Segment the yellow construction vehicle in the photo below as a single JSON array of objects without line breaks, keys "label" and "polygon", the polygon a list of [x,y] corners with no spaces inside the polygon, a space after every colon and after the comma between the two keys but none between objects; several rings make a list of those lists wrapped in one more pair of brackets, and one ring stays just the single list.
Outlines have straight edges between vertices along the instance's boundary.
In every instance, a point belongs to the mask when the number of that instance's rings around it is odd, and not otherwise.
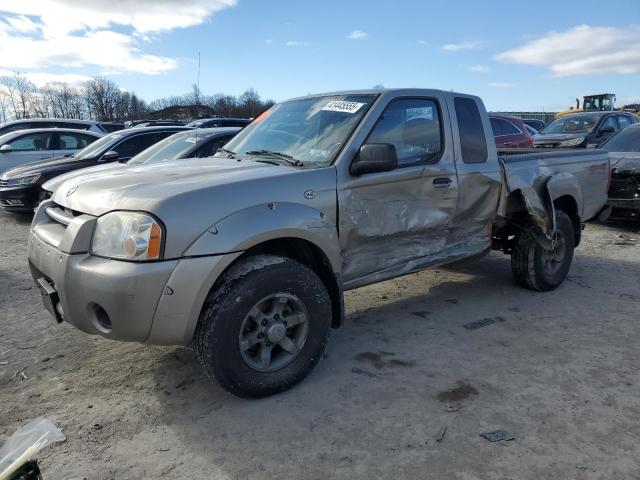
[{"label": "yellow construction vehicle", "polygon": [[615,94],[609,93],[602,93],[604,94],[586,95],[583,97],[582,108],[580,108],[580,103],[579,99],[576,99],[576,107],[560,112],[556,113],[556,118],[575,113],[586,111],[613,111],[616,98]]}]

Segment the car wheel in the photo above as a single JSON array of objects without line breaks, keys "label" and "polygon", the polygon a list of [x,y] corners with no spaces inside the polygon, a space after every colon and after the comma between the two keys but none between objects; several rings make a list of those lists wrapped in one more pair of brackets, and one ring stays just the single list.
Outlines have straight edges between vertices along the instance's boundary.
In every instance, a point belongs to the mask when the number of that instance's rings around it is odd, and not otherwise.
[{"label": "car wheel", "polygon": [[523,233],[518,235],[511,257],[512,270],[517,283],[528,288],[539,291],[549,291],[558,287],[566,278],[572,262],[575,245],[575,235],[572,221],[564,211],[556,211],[556,236],[553,249],[545,249],[528,233]]},{"label": "car wheel", "polygon": [[201,314],[195,336],[196,354],[205,372],[227,390],[237,396],[259,398],[287,390],[307,376],[320,359],[328,339],[332,314],[330,297],[322,281],[311,269],[289,258],[270,255],[257,255],[239,261],[225,273],[220,283],[209,295]]}]

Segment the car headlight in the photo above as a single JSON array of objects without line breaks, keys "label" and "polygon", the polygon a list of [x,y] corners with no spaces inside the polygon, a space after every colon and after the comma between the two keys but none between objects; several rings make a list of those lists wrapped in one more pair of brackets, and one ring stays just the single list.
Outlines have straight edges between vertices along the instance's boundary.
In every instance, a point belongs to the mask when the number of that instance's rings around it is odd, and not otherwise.
[{"label": "car headlight", "polygon": [[106,214],[98,218],[95,229],[92,244],[91,253],[98,256],[124,260],[141,261],[156,260],[160,259],[163,232],[160,224],[150,215],[138,212],[117,211]]},{"label": "car headlight", "polygon": [[39,179],[41,174],[34,175],[25,177],[6,179],[6,186],[21,186],[25,185],[34,184]]},{"label": "car headlight", "polygon": [[584,141],[585,137],[579,137],[573,139],[564,141],[559,143],[560,148],[561,147],[566,147],[575,146],[579,145]]}]

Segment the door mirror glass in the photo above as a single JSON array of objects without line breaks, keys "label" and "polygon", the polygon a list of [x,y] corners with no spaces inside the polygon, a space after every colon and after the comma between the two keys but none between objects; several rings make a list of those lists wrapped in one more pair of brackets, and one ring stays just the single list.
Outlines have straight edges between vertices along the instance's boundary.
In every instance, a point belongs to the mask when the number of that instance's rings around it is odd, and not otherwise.
[{"label": "door mirror glass", "polygon": [[109,150],[102,156],[100,161],[103,162],[107,162],[117,160],[120,156],[118,152],[114,150]]},{"label": "door mirror glass", "polygon": [[0,146],[0,153],[7,153],[12,151],[12,146],[8,144],[7,144]]},{"label": "door mirror glass", "polygon": [[352,164],[350,170],[352,174],[357,176],[363,174],[392,171],[397,168],[398,162],[396,150],[394,145],[385,143],[368,143],[361,147],[358,154]]}]

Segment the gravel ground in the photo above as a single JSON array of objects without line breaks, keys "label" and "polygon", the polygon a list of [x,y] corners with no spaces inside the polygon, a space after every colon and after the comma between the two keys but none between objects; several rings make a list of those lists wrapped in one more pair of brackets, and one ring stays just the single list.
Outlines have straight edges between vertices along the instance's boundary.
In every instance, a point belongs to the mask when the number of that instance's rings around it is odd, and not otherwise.
[{"label": "gravel ground", "polygon": [[[67,441],[44,450],[39,457],[46,479],[236,478],[241,479],[409,478],[414,479],[640,479],[640,325],[640,234],[636,225],[589,225],[566,283],[553,293],[535,293],[515,286],[507,257],[496,253],[475,262],[420,273],[347,293],[348,322],[333,333],[325,357],[306,381],[287,393],[257,401],[240,400],[207,382],[190,351],[180,348],[117,343],[86,335],[65,324],[55,325],[41,305],[39,295],[29,276],[25,256],[29,219],[0,214],[0,405],[0,443],[22,424],[40,415],[51,419],[64,429]],[[498,429],[507,431],[515,440],[491,443],[479,434]],[[485,327],[469,330],[463,325],[487,319]]]}]

